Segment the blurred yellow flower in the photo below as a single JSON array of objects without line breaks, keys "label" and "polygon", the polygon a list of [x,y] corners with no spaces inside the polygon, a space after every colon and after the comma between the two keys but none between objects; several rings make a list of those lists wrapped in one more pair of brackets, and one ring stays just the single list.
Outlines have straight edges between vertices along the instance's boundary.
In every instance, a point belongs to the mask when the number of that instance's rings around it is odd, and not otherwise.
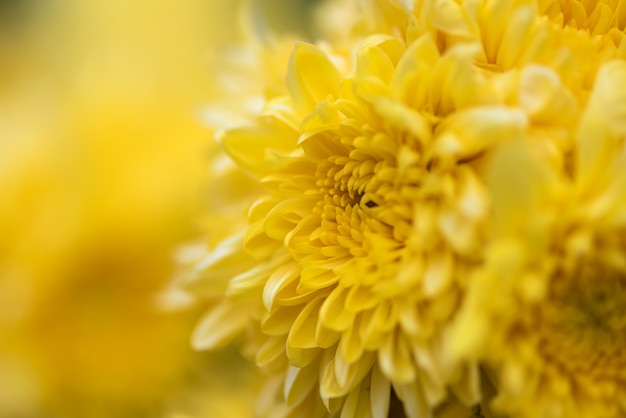
[{"label": "blurred yellow flower", "polygon": [[[274,416],[411,417],[509,416],[514,417],[618,417],[625,413],[623,365],[624,297],[623,199],[625,97],[618,88],[624,81],[623,3],[525,0],[368,0],[344,30],[328,20],[319,44],[295,43],[286,70],[286,85],[264,96],[256,116],[217,135],[228,158],[230,189],[219,195],[222,211],[232,209],[232,233],[211,247],[190,278],[188,288],[212,304],[194,332],[193,341],[197,348],[215,348],[243,339],[246,350],[270,376],[258,414]],[[334,1],[322,8],[322,14],[350,10],[354,3]],[[236,194],[237,184],[245,184],[246,195]],[[247,226],[240,215],[247,199]]]},{"label": "blurred yellow flower", "polygon": [[623,348],[626,323],[626,266],[624,241],[626,205],[624,197],[625,173],[626,95],[613,87],[626,81],[626,62],[614,61],[603,66],[599,72],[590,98],[575,131],[577,154],[569,170],[555,170],[527,144],[515,143],[505,146],[495,154],[489,171],[494,211],[493,238],[487,249],[485,265],[475,272],[455,337],[456,349],[484,358],[498,383],[497,408],[515,417],[547,416],[622,417],[626,410],[626,376],[623,371],[626,360]]},{"label": "blurred yellow flower", "polygon": [[[194,1],[173,2],[162,0],[147,2],[69,0],[33,3],[11,27],[2,25],[0,108],[0,306],[0,416],[4,418],[29,417],[156,417],[176,412],[204,416],[251,415],[252,402],[246,392],[254,383],[234,355],[207,356],[196,354],[187,346],[194,310],[167,313],[157,299],[175,272],[172,251],[178,243],[195,235],[194,219],[204,203],[199,197],[206,180],[204,156],[212,150],[206,139],[210,134],[199,118],[201,105],[215,90],[204,72],[206,49],[235,36],[226,24],[233,3]],[[216,378],[209,370],[219,370],[225,362],[232,379]],[[203,403],[188,399],[190,393],[202,392]]]}]

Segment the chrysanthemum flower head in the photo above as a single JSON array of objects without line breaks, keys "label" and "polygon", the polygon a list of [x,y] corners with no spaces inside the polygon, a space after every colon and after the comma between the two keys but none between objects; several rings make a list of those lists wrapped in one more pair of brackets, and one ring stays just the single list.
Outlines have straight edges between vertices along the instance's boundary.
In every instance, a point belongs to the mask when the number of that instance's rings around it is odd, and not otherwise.
[{"label": "chrysanthemum flower head", "polygon": [[[443,326],[456,309],[462,284],[459,272],[476,261],[477,227],[487,214],[484,190],[470,162],[490,140],[481,136],[490,129],[503,134],[525,125],[523,114],[487,104],[478,86],[488,82],[471,72],[471,58],[476,49],[467,45],[442,56],[428,34],[408,48],[399,40],[388,36],[371,37],[359,51],[354,75],[342,74],[325,53],[311,44],[299,43],[294,48],[287,75],[289,95],[270,102],[254,125],[225,131],[220,138],[227,153],[244,170],[257,179],[264,195],[253,204],[249,213],[250,226],[244,236],[236,236],[222,244],[202,267],[230,278],[224,289],[229,298],[218,305],[196,331],[197,346],[217,346],[243,329],[252,317],[260,328],[256,362],[273,370],[286,370],[285,393],[288,405],[310,410],[310,401],[319,398],[326,404],[319,407],[320,413],[360,407],[378,416],[386,416],[392,386],[414,416],[426,413],[446,397],[446,384],[455,385],[459,395],[470,403],[478,401],[478,372],[475,366],[450,371],[439,357]],[[461,132],[462,125],[475,117],[481,120],[473,131]],[[433,126],[445,118],[439,133]],[[475,109],[471,106],[483,102],[489,106]],[[454,73],[464,75],[461,80],[452,79]],[[449,82],[449,89],[433,88]],[[445,116],[458,109],[454,118]]]},{"label": "chrysanthemum flower head", "polygon": [[497,406],[513,416],[547,416],[616,417],[624,414],[625,377],[623,372],[626,359],[624,352],[626,264],[624,257],[624,147],[626,96],[612,87],[626,81],[626,62],[614,61],[601,68],[586,108],[575,128],[576,152],[571,166],[559,170],[548,164],[527,144],[512,144],[500,150],[493,160],[490,174],[494,209],[494,238],[488,251],[485,265],[476,272],[455,335],[456,349],[488,358],[500,391]]},{"label": "chrysanthemum flower head", "polygon": [[[285,389],[288,404],[309,409],[307,399],[320,397],[326,404],[320,413],[347,408],[372,408],[376,416],[386,416],[392,384],[412,415],[426,413],[446,397],[446,385],[451,384],[468,404],[479,401],[477,365],[454,370],[438,358],[444,325],[456,309],[462,286],[462,270],[476,262],[477,227],[486,217],[487,205],[483,187],[470,162],[496,137],[485,138],[487,132],[513,136],[527,123],[523,114],[493,102],[484,92],[499,88],[471,70],[476,47],[465,44],[442,55],[433,39],[427,34],[407,48],[403,41],[387,35],[371,36],[359,50],[353,75],[342,73],[322,50],[305,43],[295,45],[286,79],[290,95],[270,101],[254,125],[225,131],[220,140],[230,156],[242,169],[257,178],[265,193],[249,210],[250,226],[244,236],[225,241],[201,267],[213,273],[203,273],[204,281],[217,277],[230,279],[222,288],[231,299],[220,303],[197,329],[197,346],[215,346],[236,335],[255,315],[261,329],[256,356],[258,363],[274,370],[287,370]],[[479,119],[471,131],[462,129],[469,121]],[[240,303],[248,304],[251,311],[241,308]],[[221,289],[211,280],[211,289]]]},{"label": "chrysanthemum flower head", "polygon": [[[194,344],[201,349],[221,346],[247,333],[247,349],[274,378],[275,390],[286,405],[265,408],[267,415],[304,416],[386,417],[398,401],[408,417],[425,417],[488,410],[485,400],[495,382],[495,408],[513,416],[532,417],[535,402],[545,416],[560,417],[573,412],[573,380],[589,377],[590,363],[565,369],[551,359],[568,346],[577,365],[591,350],[586,342],[578,344],[579,331],[550,331],[582,326],[594,318],[611,316],[621,301],[603,302],[569,324],[567,313],[622,289],[619,266],[621,241],[610,241],[611,251],[595,255],[592,238],[601,232],[588,225],[585,234],[577,232],[591,212],[605,211],[620,220],[618,166],[611,156],[621,148],[621,96],[610,91],[611,81],[622,80],[621,40],[609,34],[597,35],[560,22],[556,13],[542,2],[493,0],[475,1],[444,0],[407,2],[381,0],[367,2],[348,39],[352,47],[295,43],[286,72],[286,91],[270,97],[252,123],[224,130],[218,137],[227,156],[257,185],[247,216],[248,227],[220,243],[201,264],[191,284],[214,305],[195,331]],[[616,413],[621,376],[584,383],[587,415]],[[619,312],[603,332],[611,364],[623,364],[611,333],[621,329]],[[590,278],[604,270],[611,283],[596,289]],[[605,225],[609,237],[617,224]],[[603,400],[612,405],[601,410]],[[586,266],[576,273],[580,261]]]}]

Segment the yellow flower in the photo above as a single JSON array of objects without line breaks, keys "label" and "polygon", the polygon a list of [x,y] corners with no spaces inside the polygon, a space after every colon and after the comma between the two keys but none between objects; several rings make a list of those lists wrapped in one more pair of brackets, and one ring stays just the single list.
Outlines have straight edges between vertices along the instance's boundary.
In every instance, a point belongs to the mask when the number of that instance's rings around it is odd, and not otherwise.
[{"label": "yellow flower", "polygon": [[[226,130],[219,139],[237,165],[256,179],[264,194],[251,207],[246,235],[236,235],[219,245],[199,267],[204,270],[195,286],[209,293],[225,293],[229,297],[218,304],[197,328],[194,341],[201,348],[220,346],[238,335],[252,319],[258,329],[255,351],[258,365],[283,373],[285,396],[292,413],[320,415],[339,410],[387,416],[392,384],[412,417],[425,413],[446,397],[446,385],[451,383],[467,403],[477,402],[478,371],[475,365],[449,371],[438,356],[443,332],[460,296],[460,272],[475,261],[476,227],[486,215],[482,187],[468,161],[484,147],[481,136],[485,129],[510,129],[501,122],[508,121],[514,128],[523,123],[518,114],[496,106],[473,109],[484,98],[471,87],[483,81],[471,75],[472,48],[461,48],[442,57],[428,35],[407,49],[398,39],[382,36],[372,38],[360,49],[354,78],[341,73],[321,50],[309,44],[296,44],[286,77],[290,95],[270,101],[254,125]],[[467,143],[454,145],[454,139],[434,133],[433,125],[456,107],[467,107],[448,121],[447,136],[469,119],[481,118],[476,131],[463,135]],[[453,71],[466,74],[467,89],[427,89],[416,96],[406,96],[414,87],[416,73],[436,85],[447,82]]]},{"label": "yellow flower", "polygon": [[[377,19],[368,28],[392,34],[411,42],[426,32],[433,36],[440,50],[446,50],[460,43],[477,42],[480,50],[476,57],[476,66],[491,71],[500,72],[534,63],[554,68],[569,85],[590,88],[599,64],[616,57],[626,57],[626,45],[623,41],[625,27],[621,24],[623,5],[618,1],[594,2],[543,0],[482,0],[478,1],[456,0],[385,0],[367,0],[376,5]],[[408,16],[398,17],[398,9],[408,10]],[[596,59],[588,60],[593,55]]]},{"label": "yellow flower", "polygon": [[[210,70],[210,76],[217,81],[210,96],[211,100],[203,107],[202,114],[203,122],[213,130],[250,123],[255,118],[262,107],[266,97],[275,97],[285,94],[283,68],[288,64],[293,37],[284,37],[264,32],[265,40],[260,40],[252,33],[244,33],[244,41],[234,45],[224,46],[212,55]],[[235,165],[217,145],[210,148],[211,179],[205,192],[211,197],[205,204],[208,216],[203,217],[201,222],[204,229],[209,232],[208,240],[211,246],[233,233],[241,230],[247,223],[244,215],[252,199],[259,194],[257,183]],[[252,16],[248,16],[247,23],[251,25]]]},{"label": "yellow flower", "polygon": [[[0,319],[0,417],[157,417],[174,410],[188,412],[187,392],[203,389],[209,392],[205,416],[229,416],[224,410],[233,402],[222,403],[220,395],[234,387],[243,400],[248,386],[243,373],[232,373],[232,379],[212,379],[210,370],[223,360],[239,371],[237,356],[202,357],[187,346],[195,309],[166,313],[156,300],[175,268],[171,253],[178,243],[194,235],[193,219],[201,206],[198,197],[203,179],[202,153],[206,151],[206,130],[195,113],[205,95],[204,75],[195,70],[209,34],[222,37],[228,32],[216,25],[208,31],[204,12],[217,9],[218,3],[190,0],[178,2],[68,1],[31,3],[9,19],[1,16],[0,79]],[[234,415],[241,416],[250,404],[233,407]],[[198,368],[208,368],[208,377],[195,373]],[[8,34],[8,21],[17,26]],[[17,15],[25,20],[12,22]]]},{"label": "yellow flower", "polygon": [[[616,227],[621,220],[620,171],[624,108],[621,95],[609,87],[623,83],[622,45],[618,3],[610,3],[613,28],[601,34],[589,29],[596,16],[590,11],[585,31],[559,20],[560,12],[540,1],[370,0],[348,31],[332,31],[328,42],[295,44],[287,69],[286,90],[267,97],[258,116],[246,124],[224,130],[217,138],[239,174],[246,173],[253,183],[246,227],[223,240],[198,264],[189,288],[213,304],[193,335],[196,348],[214,348],[242,339],[258,365],[272,375],[260,412],[268,416],[304,416],[387,417],[399,402],[407,417],[492,415],[491,407],[515,417],[558,416],[620,416],[621,366],[621,295],[609,302],[596,301],[621,292],[620,243]],[[598,338],[597,330],[572,330],[611,316],[601,333],[607,349],[586,364],[584,358],[595,355],[589,342]],[[611,280],[598,290],[589,278],[604,271]],[[588,224],[578,233],[590,213],[614,224]],[[607,359],[612,358],[595,379],[590,365]],[[572,351],[571,361],[554,362],[553,358],[566,349]],[[237,211],[242,207],[242,196],[229,191],[223,197],[235,196]],[[587,404],[574,410],[579,389]],[[596,235],[604,251],[595,255]],[[595,305],[581,315],[580,306]]]},{"label": "yellow flower", "polygon": [[494,215],[493,237],[488,247],[485,265],[473,274],[471,287],[454,334],[454,349],[472,358],[482,357],[488,365],[499,391],[495,404],[497,408],[513,417],[558,417],[575,415],[581,417],[617,417],[626,414],[626,376],[623,371],[626,360],[623,348],[626,328],[626,267],[624,242],[626,203],[623,192],[626,184],[625,164],[626,96],[614,87],[626,81],[626,62],[614,61],[603,66],[579,123],[573,118],[576,154],[570,167],[557,170],[526,144],[512,144],[499,150],[491,164],[490,173]]}]

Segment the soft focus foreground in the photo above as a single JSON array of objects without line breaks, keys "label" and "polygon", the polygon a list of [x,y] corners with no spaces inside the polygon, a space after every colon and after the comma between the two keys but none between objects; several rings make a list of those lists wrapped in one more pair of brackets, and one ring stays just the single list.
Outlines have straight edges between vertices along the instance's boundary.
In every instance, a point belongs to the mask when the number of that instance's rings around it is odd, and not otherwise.
[{"label": "soft focus foreground", "polygon": [[[249,48],[247,80],[255,80],[237,116],[216,137],[224,152],[214,154],[215,200],[209,204],[208,219],[230,219],[226,229],[209,223],[207,254],[196,265],[185,286],[210,308],[194,330],[193,345],[210,350],[244,340],[244,350],[269,377],[258,414],[269,417],[412,417],[617,418],[626,415],[626,357],[624,349],[626,285],[626,93],[626,3],[622,1],[532,0],[350,0],[330,2],[320,9],[320,40],[312,44],[279,39],[262,48]],[[216,121],[220,107],[215,105],[204,117]],[[232,72],[231,85],[243,85]]]},{"label": "soft focus foreground", "polygon": [[194,221],[201,207],[211,133],[199,120],[199,108],[216,91],[209,75],[208,50],[233,38],[236,2],[200,1],[93,1],[3,1],[0,15],[0,418],[248,416],[254,401],[248,389],[254,383],[235,353],[226,352],[212,356],[194,354],[188,346],[194,309],[173,310],[176,304],[159,296],[175,274],[172,254],[177,244],[196,235]]}]

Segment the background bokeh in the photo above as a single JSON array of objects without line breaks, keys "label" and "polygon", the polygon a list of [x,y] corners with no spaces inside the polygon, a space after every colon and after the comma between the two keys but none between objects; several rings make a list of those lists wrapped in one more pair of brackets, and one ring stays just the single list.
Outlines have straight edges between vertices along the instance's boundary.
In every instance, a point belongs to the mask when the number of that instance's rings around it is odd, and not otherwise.
[{"label": "background bokeh", "polygon": [[[241,40],[243,32],[270,30],[307,37],[314,33],[311,1],[256,0],[243,5],[237,1],[203,0],[1,0],[0,5],[0,418],[199,417],[250,416],[259,382],[255,374],[245,364],[235,348],[214,354],[194,353],[189,347],[189,335],[200,312],[192,303],[168,290],[177,273],[175,254],[181,244],[199,238],[198,221],[210,196],[206,166],[212,151],[212,129],[201,116],[203,107],[225,93],[213,75],[220,70],[220,51]],[[240,8],[247,10],[247,18],[241,19]],[[242,20],[250,27],[241,29]]]}]

